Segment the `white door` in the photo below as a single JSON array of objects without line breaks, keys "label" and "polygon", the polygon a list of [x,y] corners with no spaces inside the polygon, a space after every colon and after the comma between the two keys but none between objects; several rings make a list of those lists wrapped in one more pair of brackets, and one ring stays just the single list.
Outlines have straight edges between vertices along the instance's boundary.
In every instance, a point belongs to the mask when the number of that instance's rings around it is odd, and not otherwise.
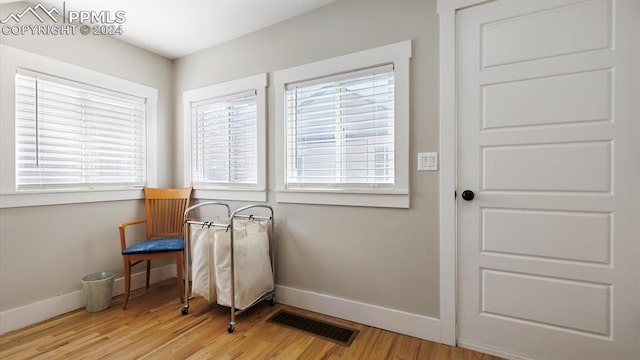
[{"label": "white door", "polygon": [[[500,0],[460,10],[456,16],[458,143],[458,344],[514,358],[625,360],[640,360],[639,277],[640,203],[640,130],[638,114],[638,0]],[[472,190],[476,197],[469,202],[461,197],[462,190]]]}]

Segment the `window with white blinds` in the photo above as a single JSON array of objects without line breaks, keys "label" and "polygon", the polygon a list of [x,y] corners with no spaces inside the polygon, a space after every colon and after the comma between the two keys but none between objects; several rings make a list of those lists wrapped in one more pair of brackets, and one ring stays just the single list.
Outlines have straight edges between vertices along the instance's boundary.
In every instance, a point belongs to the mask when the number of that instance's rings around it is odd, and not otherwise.
[{"label": "window with white blinds", "polygon": [[258,181],[258,141],[257,94],[255,90],[191,103],[192,128],[191,151],[192,184],[197,187],[205,187],[209,184],[240,185],[256,185]]},{"label": "window with white blinds", "polygon": [[409,187],[410,66],[411,41],[407,40],[276,71],[272,75],[275,95],[275,181],[277,201],[285,203],[304,203],[336,205],[408,208],[410,204]]},{"label": "window with white blinds", "polygon": [[300,82],[286,84],[286,180],[288,188],[393,188],[395,181],[395,90],[393,65],[389,64]]},{"label": "window with white blinds", "polygon": [[195,190],[194,197],[204,199],[250,201],[266,201],[266,99],[267,73],[255,75],[188,90],[183,93],[185,162],[184,171],[184,184],[193,186]]},{"label": "window with white blinds", "polygon": [[27,71],[18,71],[15,76],[16,184],[18,189],[68,188],[79,189],[113,187],[132,187],[143,186],[146,181],[146,161],[147,157],[146,142],[146,99],[55,77]]}]

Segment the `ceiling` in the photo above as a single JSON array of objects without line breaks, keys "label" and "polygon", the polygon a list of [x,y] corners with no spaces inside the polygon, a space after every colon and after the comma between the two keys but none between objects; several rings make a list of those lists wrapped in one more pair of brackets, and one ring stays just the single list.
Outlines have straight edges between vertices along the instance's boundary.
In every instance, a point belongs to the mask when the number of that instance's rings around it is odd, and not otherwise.
[{"label": "ceiling", "polygon": [[[335,0],[128,0],[40,0],[47,6],[53,6],[62,11],[64,1],[66,11],[109,11],[113,15],[117,10],[125,11],[126,20],[122,25],[123,34],[119,37],[123,40],[137,46],[154,52],[170,59],[176,59],[197,51],[232,39],[279,22],[335,1]],[[13,0],[1,0],[2,4]],[[39,0],[28,0],[35,4]]]}]

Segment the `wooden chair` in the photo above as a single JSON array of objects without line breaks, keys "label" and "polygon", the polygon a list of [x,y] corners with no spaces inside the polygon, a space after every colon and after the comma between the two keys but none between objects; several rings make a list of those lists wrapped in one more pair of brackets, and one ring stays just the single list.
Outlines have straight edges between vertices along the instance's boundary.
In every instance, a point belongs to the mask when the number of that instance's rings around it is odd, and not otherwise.
[{"label": "wooden chair", "polygon": [[[162,189],[144,187],[146,219],[126,222],[119,225],[120,239],[124,265],[125,291],[123,309],[127,308],[130,293],[131,267],[146,260],[146,288],[149,288],[151,260],[157,259],[176,258],[178,290],[180,299],[184,304],[183,274],[184,262],[183,216],[185,210],[189,205],[192,188]],[[125,234],[126,226],[146,223],[146,240],[127,246]]]}]

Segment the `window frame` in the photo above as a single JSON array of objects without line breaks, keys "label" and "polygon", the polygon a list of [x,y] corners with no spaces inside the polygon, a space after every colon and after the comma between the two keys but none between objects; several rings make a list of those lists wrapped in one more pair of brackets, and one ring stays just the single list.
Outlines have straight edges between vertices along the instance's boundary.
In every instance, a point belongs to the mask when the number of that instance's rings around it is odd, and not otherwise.
[{"label": "window frame", "polygon": [[1,97],[0,128],[0,149],[2,157],[0,179],[0,208],[80,203],[137,199],[143,198],[142,187],[125,185],[100,186],[82,185],[62,189],[58,188],[18,189],[16,185],[15,82],[15,74],[20,70],[26,70],[109,90],[128,94],[146,99],[146,186],[157,186],[157,112],[158,90],[151,87],[89,69],[23,50],[0,44],[0,92],[11,95]]},{"label": "window frame", "polygon": [[[276,154],[276,201],[284,203],[299,203],[356,206],[406,208],[410,207],[409,184],[410,169],[409,165],[410,81],[411,39],[401,42],[357,52],[290,68],[274,72],[273,79],[275,90],[275,101],[276,131],[275,136]],[[287,188],[287,152],[286,86],[288,84],[346,73],[389,63],[394,64],[395,103],[394,107],[395,115],[395,183],[393,189],[379,188],[354,188],[350,186],[342,188],[338,187],[310,189],[306,188]]]},{"label": "window frame", "polygon": [[245,201],[256,201],[263,202],[267,200],[266,181],[266,101],[267,73],[262,73],[256,75],[184,91],[183,96],[183,157],[184,163],[183,182],[184,186],[192,186],[192,119],[191,104],[193,103],[240,93],[248,91],[255,90],[257,103],[257,184],[253,185],[245,184],[216,184],[194,186],[194,198]]}]

